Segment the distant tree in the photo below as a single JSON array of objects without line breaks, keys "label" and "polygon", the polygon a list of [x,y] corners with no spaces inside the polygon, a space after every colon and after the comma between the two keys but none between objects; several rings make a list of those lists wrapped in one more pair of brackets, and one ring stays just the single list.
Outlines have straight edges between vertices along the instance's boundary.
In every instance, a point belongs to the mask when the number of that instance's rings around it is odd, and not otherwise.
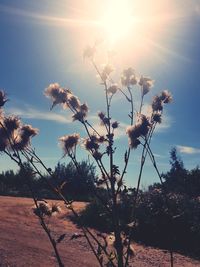
[{"label": "distant tree", "polygon": [[78,164],[78,168],[71,162],[68,164],[62,164],[58,163],[55,168],[53,176],[51,179],[55,186],[62,186],[62,192],[66,195],[70,196],[74,199],[83,199],[87,198],[92,195],[93,190],[95,186],[95,182],[97,178],[96,175],[96,170],[95,166],[87,161],[83,161]]},{"label": "distant tree", "polygon": [[168,192],[172,192],[183,193],[186,191],[186,183],[188,172],[184,167],[184,165],[182,159],[178,156],[176,148],[172,148],[172,149],[170,152],[170,161],[171,167],[170,171],[165,174],[163,174],[163,178],[165,179],[165,186]]}]

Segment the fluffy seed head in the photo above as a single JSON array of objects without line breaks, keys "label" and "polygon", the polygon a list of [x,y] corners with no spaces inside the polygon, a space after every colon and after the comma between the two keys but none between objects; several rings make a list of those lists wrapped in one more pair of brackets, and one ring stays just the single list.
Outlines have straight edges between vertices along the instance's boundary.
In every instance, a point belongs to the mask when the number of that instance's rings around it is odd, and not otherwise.
[{"label": "fluffy seed head", "polygon": [[151,79],[150,78],[141,76],[139,83],[139,86],[140,84],[142,88],[142,92],[143,96],[147,94],[150,90],[154,83],[155,82]]},{"label": "fluffy seed head", "polygon": [[4,105],[8,100],[6,97],[6,95],[4,91],[2,90],[0,90],[0,107],[4,106]]},{"label": "fluffy seed head", "polygon": [[166,104],[172,102],[172,98],[173,99],[171,94],[168,90],[164,90],[164,92],[163,90],[160,97],[164,104],[165,103]]},{"label": "fluffy seed head", "polygon": [[52,83],[46,88],[44,93],[47,97],[51,98],[51,99],[53,103],[51,109],[56,105],[59,104],[65,104],[68,98],[69,93],[71,96],[71,91],[69,89],[65,89],[61,88],[59,84],[57,83]]},{"label": "fluffy seed head", "polygon": [[12,133],[12,132],[20,127],[20,119],[18,117],[14,116],[7,116],[9,117],[4,117],[3,123],[8,133],[8,134]]},{"label": "fluffy seed head", "polygon": [[76,147],[79,141],[80,137],[80,135],[76,133],[75,133],[71,135],[66,135],[59,138],[59,140],[64,151],[65,155],[70,153],[73,149],[74,148]]},{"label": "fluffy seed head", "polygon": [[93,59],[96,51],[96,48],[95,47],[88,46],[84,49],[83,56],[84,60],[85,58],[89,59]]},{"label": "fluffy seed head", "polygon": [[107,94],[112,94],[112,95],[116,93],[118,89],[118,85],[116,84],[114,84],[110,86],[107,91],[109,93]]}]

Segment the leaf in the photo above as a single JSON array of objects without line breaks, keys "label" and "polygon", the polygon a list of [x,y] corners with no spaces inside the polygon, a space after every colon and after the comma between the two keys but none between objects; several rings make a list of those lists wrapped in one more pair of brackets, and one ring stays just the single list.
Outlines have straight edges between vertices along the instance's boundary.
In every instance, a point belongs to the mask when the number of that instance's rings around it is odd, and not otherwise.
[{"label": "leaf", "polygon": [[119,167],[115,165],[112,166],[113,175],[117,175],[116,174],[120,175]]},{"label": "leaf", "polygon": [[64,234],[60,235],[60,236],[57,240],[56,242],[59,243],[65,238],[66,234]]}]

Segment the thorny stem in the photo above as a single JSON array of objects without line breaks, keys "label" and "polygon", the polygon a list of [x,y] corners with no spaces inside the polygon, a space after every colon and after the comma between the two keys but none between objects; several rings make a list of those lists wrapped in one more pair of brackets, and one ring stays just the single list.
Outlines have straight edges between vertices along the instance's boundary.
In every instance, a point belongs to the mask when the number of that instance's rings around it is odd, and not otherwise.
[{"label": "thorny stem", "polygon": [[106,105],[107,111],[107,117],[109,122],[108,127],[108,134],[109,146],[108,144],[110,163],[110,176],[109,174],[110,180],[112,197],[113,205],[113,209],[112,220],[113,222],[116,246],[118,267],[123,267],[123,247],[120,233],[119,218],[117,206],[115,188],[115,178],[113,172],[113,136],[111,135],[110,110],[110,106],[111,100],[109,100],[108,93],[108,89],[106,81],[103,78],[97,66],[93,60],[92,63],[97,72],[101,79],[105,88]]},{"label": "thorny stem", "polygon": [[[59,266],[60,267],[64,267],[64,264],[63,264],[58,250],[57,249],[56,243],[54,239],[52,237],[50,233],[50,231],[46,225],[46,224],[43,217],[39,212],[38,215],[38,216],[40,220],[40,223],[42,227],[46,233],[54,250],[57,262],[58,262]],[[22,162],[21,158],[18,152],[17,150],[17,155],[15,152],[17,159],[12,156],[9,152],[5,151],[4,152],[13,160],[24,170],[24,166]],[[27,177],[27,184],[32,196],[32,198],[34,202],[37,209],[39,210],[39,208],[37,198],[36,198],[30,182],[29,177]],[[11,142],[11,140],[8,141]]]},{"label": "thorny stem", "polygon": [[[143,169],[145,162],[148,150],[149,145],[151,140],[152,135],[155,128],[154,126],[149,132],[146,138],[145,139],[145,143],[143,146],[142,154],[141,159],[140,169],[138,179],[135,195],[133,203],[133,208],[131,214],[131,222],[135,223],[134,220],[135,213],[139,191],[142,175]],[[131,227],[129,233],[129,239],[128,243],[126,259],[125,263],[125,267],[128,266],[129,254],[132,236],[133,231],[133,227]]]},{"label": "thorny stem", "polygon": [[[112,261],[109,257],[109,255],[106,250],[101,244],[98,240],[92,233],[88,228],[81,226],[81,229],[84,235],[84,236],[87,240],[90,247],[98,261],[101,267],[102,265],[102,264],[94,248],[87,235],[90,235],[101,249],[103,250],[109,261],[112,266],[114,267],[114,265]],[[48,185],[55,193],[59,195],[64,202],[67,207],[69,206],[71,208],[69,208],[72,212],[75,217],[79,220],[79,216],[77,212],[76,212],[71,204],[71,202],[65,198],[59,189],[54,188],[51,184],[41,173],[33,162],[31,162],[32,165],[40,177],[44,179]],[[50,171],[49,170],[35,153],[34,151],[29,150],[29,153],[33,152],[33,155],[44,168],[50,175],[52,175]],[[24,154],[24,155],[30,162],[30,159],[27,154]]]},{"label": "thorny stem", "polygon": [[[122,172],[122,174],[119,181],[119,185],[117,190],[117,194],[119,192],[120,188],[120,184],[122,183],[124,175],[125,175],[128,165],[130,154],[131,150],[129,146],[127,153],[127,156],[126,156],[124,168]],[[133,96],[130,88],[128,86],[128,89],[130,96],[131,111],[130,118],[130,124],[132,127],[133,123],[133,113],[134,109],[133,104]]]}]

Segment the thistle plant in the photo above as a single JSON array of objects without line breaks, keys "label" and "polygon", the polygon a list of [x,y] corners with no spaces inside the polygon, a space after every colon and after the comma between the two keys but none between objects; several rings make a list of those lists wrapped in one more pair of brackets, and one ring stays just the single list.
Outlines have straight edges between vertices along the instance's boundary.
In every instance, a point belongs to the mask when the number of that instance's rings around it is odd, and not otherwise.
[{"label": "thistle plant", "polygon": [[[105,109],[97,113],[99,124],[104,128],[104,134],[100,133],[90,121],[89,108],[87,104],[81,102],[71,89],[63,87],[57,83],[52,83],[45,89],[44,93],[52,102],[51,109],[58,105],[72,115],[72,120],[81,123],[85,131],[85,136],[81,137],[79,133],[69,133],[59,138],[64,157],[69,157],[76,167],[78,172],[81,172],[79,162],[77,156],[77,149],[85,149],[95,163],[99,170],[95,187],[92,189],[95,196],[101,202],[112,221],[112,233],[108,235],[91,230],[84,226],[81,226],[82,234],[75,238],[86,238],[87,241],[98,262],[99,266],[113,266],[124,267],[133,266],[132,259],[134,255],[134,249],[131,242],[134,237],[133,230],[136,222],[135,215],[142,176],[143,171],[147,157],[149,157],[162,183],[162,178],[159,172],[151,147],[152,137],[157,125],[162,123],[163,111],[164,105],[172,102],[172,97],[168,90],[163,91],[154,97],[150,106],[148,114],[144,112],[145,102],[145,97],[152,89],[154,82],[150,77],[138,76],[133,68],[128,68],[123,71],[117,83],[113,77],[114,67],[109,63],[100,68],[95,58],[98,48],[88,46],[84,52],[84,58],[90,62],[94,68],[101,81],[102,90],[102,94],[105,94]],[[0,90],[0,151],[6,154],[19,165],[23,167],[23,161],[25,160],[29,162],[33,168],[35,174],[39,175],[56,194],[63,200],[65,205],[79,221],[79,214],[74,210],[73,201],[62,193],[63,184],[55,186],[50,183],[41,172],[41,166],[49,176],[53,175],[52,170],[45,165],[31,145],[31,138],[38,134],[38,130],[29,125],[23,125],[19,118],[14,116],[6,116],[3,112],[3,107],[7,100],[5,93]],[[125,194],[130,194],[125,185],[127,170],[130,159],[130,155],[135,149],[140,149],[141,153],[141,161],[135,191],[132,195],[132,209],[129,220],[128,225],[123,225],[120,219],[119,208],[120,202]],[[129,124],[123,134],[127,136],[127,147],[124,152],[123,159],[123,167],[118,166],[115,161],[116,147],[116,131],[122,122],[115,120],[111,110],[112,102],[116,94],[121,94],[125,99],[129,108],[129,112],[126,123]],[[35,192],[31,191],[36,208],[34,212],[38,216],[42,226],[47,234],[55,253],[59,266],[64,266],[58,249],[56,240],[51,236],[51,232],[45,222],[45,218],[44,214],[50,214],[49,208],[38,200]],[[140,94],[139,106],[134,97],[135,90],[139,90]],[[106,193],[106,197],[102,197],[97,188],[103,187]],[[28,185],[31,190],[31,184]]]}]

